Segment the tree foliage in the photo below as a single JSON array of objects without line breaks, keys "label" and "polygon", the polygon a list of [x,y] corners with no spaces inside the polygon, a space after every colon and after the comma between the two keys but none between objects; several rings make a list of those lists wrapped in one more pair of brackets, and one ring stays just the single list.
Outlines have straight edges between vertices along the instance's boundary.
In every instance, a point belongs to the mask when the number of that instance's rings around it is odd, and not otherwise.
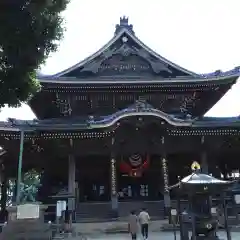
[{"label": "tree foliage", "polygon": [[1,0],[0,3],[0,107],[7,103],[10,106],[19,106],[21,102],[27,101],[40,87],[36,79],[36,72],[40,65],[43,64],[50,52],[56,51],[60,39],[62,38],[64,29],[63,26],[63,19],[61,15],[61,12],[66,9],[69,0]]}]

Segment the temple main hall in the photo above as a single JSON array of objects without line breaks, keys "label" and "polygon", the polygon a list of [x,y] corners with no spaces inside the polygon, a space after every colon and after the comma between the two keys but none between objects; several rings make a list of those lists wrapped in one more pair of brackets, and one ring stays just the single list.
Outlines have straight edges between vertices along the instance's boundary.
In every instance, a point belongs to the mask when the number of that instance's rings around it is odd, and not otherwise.
[{"label": "temple main hall", "polygon": [[[97,52],[69,68],[53,75],[39,75],[38,79],[42,88],[28,103],[37,117],[32,121],[13,119],[0,123],[0,144],[5,152],[1,156],[3,183],[7,183],[9,179],[17,179],[20,174],[35,168],[41,175],[41,185],[36,199],[49,206],[48,215],[54,212],[53,206],[57,199],[67,199],[68,208],[74,212],[76,221],[86,218],[100,218],[112,216],[125,216],[134,208],[147,207],[151,215],[158,217],[164,214],[164,210],[174,204],[176,196],[168,191],[168,187],[191,172],[191,163],[195,161],[200,163],[202,172],[224,179],[232,179],[239,170],[240,147],[239,149],[240,117],[227,118],[205,117],[205,113],[214,106],[236,82],[240,74],[239,66],[227,72],[217,71],[206,74],[194,73],[166,59],[146,46],[137,36],[127,18],[123,17],[116,26],[112,39]],[[7,190],[6,184],[2,184],[2,192]],[[6,205],[6,199],[2,198],[2,208]]]}]

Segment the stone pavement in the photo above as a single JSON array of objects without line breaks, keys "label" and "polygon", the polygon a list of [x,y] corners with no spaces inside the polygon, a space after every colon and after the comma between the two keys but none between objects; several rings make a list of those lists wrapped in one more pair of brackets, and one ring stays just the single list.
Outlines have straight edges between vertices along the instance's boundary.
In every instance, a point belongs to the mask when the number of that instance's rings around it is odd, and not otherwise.
[{"label": "stone pavement", "polygon": [[[67,238],[70,240],[129,240],[131,239],[129,235],[127,234],[100,234],[98,235],[87,236],[81,237],[80,236],[73,238]],[[149,232],[149,240],[162,240],[160,239],[169,240],[174,240],[174,238],[173,233],[167,232],[158,232],[160,233],[155,232],[151,232],[150,234]],[[231,234],[232,236],[232,240],[239,240],[240,238],[240,237],[239,233],[235,233],[237,232]],[[219,235],[220,239],[227,239],[225,233],[223,232],[219,232]],[[179,234],[177,234],[177,240],[181,239],[180,238]],[[142,240],[141,236],[139,234],[138,239],[141,240]]]},{"label": "stone pavement", "polygon": [[[80,233],[84,235],[91,235],[108,234],[112,234],[127,233],[128,231],[128,225],[127,221],[122,220],[122,221],[101,222],[89,223],[77,223],[73,224],[73,229],[76,234]],[[155,221],[151,221],[149,225],[149,231],[152,232],[168,231],[172,232],[173,228],[172,225],[168,225],[168,220],[157,220]],[[239,232],[239,236],[240,234],[240,226],[237,225],[232,228],[233,233],[234,232]],[[240,240],[240,236],[239,239]]]},{"label": "stone pavement", "polygon": [[[127,233],[128,231],[128,226],[127,221],[114,221],[110,222],[106,222],[90,223],[77,223],[73,224],[74,232],[84,234],[99,234],[97,235],[102,234],[109,233],[107,234],[114,233]],[[167,220],[159,220],[155,221],[151,221],[151,222],[149,226],[149,231],[154,232],[162,231],[161,230],[162,226],[165,224],[167,224]]]}]

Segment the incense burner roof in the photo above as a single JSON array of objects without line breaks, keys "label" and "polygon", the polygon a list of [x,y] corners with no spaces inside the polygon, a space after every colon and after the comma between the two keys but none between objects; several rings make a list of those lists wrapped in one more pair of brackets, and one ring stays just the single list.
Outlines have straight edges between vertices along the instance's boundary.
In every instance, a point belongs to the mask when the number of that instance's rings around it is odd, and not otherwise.
[{"label": "incense burner roof", "polygon": [[198,185],[204,184],[202,185],[211,184],[228,184],[231,182],[223,180],[215,178],[215,177],[206,174],[198,173],[194,173],[182,179],[181,182],[183,184],[196,184],[194,185],[200,184]]},{"label": "incense burner roof", "polygon": [[229,187],[233,185],[236,181],[227,181],[219,179],[216,178],[209,175],[198,172],[195,172],[188,176],[187,176],[181,180],[178,184],[172,186],[168,189],[174,189],[178,190],[180,194],[184,194],[185,193],[189,195],[206,194],[210,195],[213,193],[224,191],[228,190]]}]

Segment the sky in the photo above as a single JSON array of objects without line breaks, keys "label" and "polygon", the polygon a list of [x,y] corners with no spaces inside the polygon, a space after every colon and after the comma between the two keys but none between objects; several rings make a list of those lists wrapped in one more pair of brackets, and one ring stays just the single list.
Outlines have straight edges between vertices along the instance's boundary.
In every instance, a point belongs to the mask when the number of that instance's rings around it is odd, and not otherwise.
[{"label": "sky", "polygon": [[[119,18],[124,15],[129,17],[129,21],[133,26],[136,36],[152,49],[164,57],[177,64],[192,71],[199,73],[205,73],[212,72],[219,69],[224,70],[228,70],[240,65],[240,31],[239,29],[240,17],[239,11],[240,7],[240,0],[150,0],[146,1],[142,0],[123,0],[119,1],[113,0],[72,0],[66,11],[62,14],[65,19],[65,25],[66,31],[63,39],[60,43],[58,51],[52,54],[48,59],[45,65],[41,69],[42,73],[47,74],[53,74],[72,66],[95,52],[113,37],[115,25],[119,23]],[[236,116],[240,115],[240,80],[232,88],[207,114],[208,116],[225,117]],[[31,110],[27,105],[23,104],[21,108],[3,108],[0,114],[0,120],[6,120],[8,117],[22,119],[31,119],[35,117]]]}]

